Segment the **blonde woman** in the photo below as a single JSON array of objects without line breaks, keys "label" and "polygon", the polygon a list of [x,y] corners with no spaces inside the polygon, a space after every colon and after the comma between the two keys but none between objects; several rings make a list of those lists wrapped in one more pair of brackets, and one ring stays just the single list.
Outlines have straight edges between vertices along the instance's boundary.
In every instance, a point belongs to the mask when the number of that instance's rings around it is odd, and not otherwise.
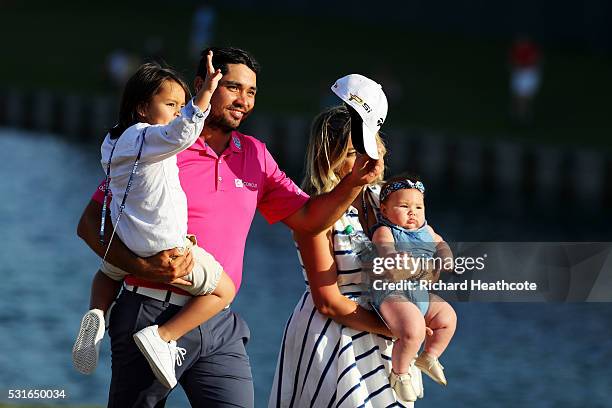
[{"label": "blonde woman", "polygon": [[[366,187],[344,214],[330,229],[316,236],[294,233],[302,268],[308,287],[296,306],[285,328],[268,407],[329,407],[387,406],[399,402],[390,384],[392,342],[390,331],[369,306],[367,290],[362,281],[361,266],[354,249],[355,234],[368,229],[376,223],[379,187],[377,183]],[[351,139],[351,107],[344,105],[328,109],[317,116],[313,123],[306,161],[306,175],[301,188],[313,197],[331,190],[350,172],[358,154],[357,149],[368,152],[368,156],[383,159],[386,149],[377,131],[386,117],[386,99],[379,85],[364,77],[359,76],[356,87],[355,81],[340,79],[332,88],[341,98],[348,102],[340,93],[356,96],[365,93],[371,101],[385,99],[377,106],[367,106],[382,116],[373,123],[380,123],[374,132],[363,124],[363,133],[354,147],[355,134]],[[422,388],[420,372],[412,368],[411,383],[419,394]],[[400,402],[405,407],[413,403]],[[366,86],[370,92],[363,92]],[[368,102],[363,96],[361,102]]]}]

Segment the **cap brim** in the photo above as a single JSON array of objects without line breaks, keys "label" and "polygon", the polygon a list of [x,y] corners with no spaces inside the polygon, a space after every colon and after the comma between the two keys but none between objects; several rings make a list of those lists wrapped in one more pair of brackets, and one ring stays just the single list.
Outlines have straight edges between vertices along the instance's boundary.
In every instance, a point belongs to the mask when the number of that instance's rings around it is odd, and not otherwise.
[{"label": "cap brim", "polygon": [[379,155],[377,143],[376,139],[376,135],[377,131],[372,131],[370,128],[366,126],[365,122],[362,122],[362,136],[364,149],[366,154],[371,158],[375,160],[379,160]]},{"label": "cap brim", "polygon": [[[366,154],[371,158],[377,160],[378,158],[378,149],[375,136],[376,132],[372,132],[365,124],[362,118],[356,110],[351,104],[345,102],[350,114],[351,120],[351,139],[354,149],[361,154]],[[359,124],[356,127],[355,124]]]},{"label": "cap brim", "polygon": [[363,121],[361,117],[355,109],[349,104],[345,102],[345,107],[346,105],[349,112],[351,122],[351,141],[354,149],[361,154],[365,154],[365,149],[363,141]]}]

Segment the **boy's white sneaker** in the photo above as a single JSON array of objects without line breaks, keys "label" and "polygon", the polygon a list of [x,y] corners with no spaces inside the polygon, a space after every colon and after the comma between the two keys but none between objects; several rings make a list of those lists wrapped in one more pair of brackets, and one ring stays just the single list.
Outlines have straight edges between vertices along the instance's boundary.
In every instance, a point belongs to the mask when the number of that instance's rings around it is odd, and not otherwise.
[{"label": "boy's white sneaker", "polygon": [[417,400],[417,395],[412,385],[411,376],[410,372],[403,374],[397,374],[392,370],[389,376],[389,382],[392,388],[396,393],[399,398],[404,401],[413,402]]},{"label": "boy's white sneaker", "polygon": [[415,365],[424,373],[426,374],[436,382],[440,384],[445,386],[447,385],[447,381],[443,371],[444,368],[436,357],[425,352],[422,352],[415,361]]},{"label": "boy's white sneaker", "polygon": [[175,387],[177,383],[175,372],[175,364],[181,366],[187,351],[183,348],[177,347],[176,341],[165,342],[159,335],[157,324],[144,328],[133,335],[136,344],[147,360],[156,378],[165,386],[170,389]]},{"label": "boy's white sneaker", "polygon": [[79,331],[72,350],[72,357],[73,365],[77,371],[83,374],[91,374],[97,366],[101,341],[104,335],[105,327],[105,321],[103,312],[98,309],[92,309],[85,314],[82,319]]}]

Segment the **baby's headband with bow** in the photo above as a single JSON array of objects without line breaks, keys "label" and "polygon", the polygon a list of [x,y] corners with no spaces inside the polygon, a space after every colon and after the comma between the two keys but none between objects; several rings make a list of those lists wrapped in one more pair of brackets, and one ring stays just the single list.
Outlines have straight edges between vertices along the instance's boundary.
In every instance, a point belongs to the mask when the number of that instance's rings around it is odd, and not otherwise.
[{"label": "baby's headband with bow", "polygon": [[385,185],[382,190],[380,194],[380,202],[385,201],[388,196],[392,193],[399,190],[404,189],[409,189],[413,188],[419,190],[423,195],[425,192],[425,188],[422,182],[420,181],[413,182],[411,179],[406,179],[392,182]]}]

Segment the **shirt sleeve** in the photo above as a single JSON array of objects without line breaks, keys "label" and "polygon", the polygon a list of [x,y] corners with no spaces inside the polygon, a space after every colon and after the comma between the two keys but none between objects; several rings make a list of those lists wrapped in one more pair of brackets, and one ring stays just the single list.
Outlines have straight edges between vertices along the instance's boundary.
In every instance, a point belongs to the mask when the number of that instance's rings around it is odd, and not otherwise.
[{"label": "shirt sleeve", "polygon": [[305,193],[282,171],[267,149],[266,147],[264,150],[264,163],[265,169],[263,194],[261,199],[258,204],[258,209],[267,221],[271,224],[282,220],[291,215],[301,208],[308,200],[309,196]]},{"label": "shirt sleeve", "polygon": [[[104,198],[104,190],[105,180],[102,180],[99,185],[96,189],[91,198],[91,200],[95,201],[101,204],[103,204]],[[112,197],[112,194],[109,188],[109,198]]]},{"label": "shirt sleeve", "polygon": [[153,125],[146,128],[145,142],[141,156],[141,161],[146,162],[157,162],[173,156],[188,148],[196,142],[204,126],[204,122],[210,111],[210,103],[206,111],[202,112],[196,104],[191,100],[182,108],[180,116],[176,118],[166,125]]}]

